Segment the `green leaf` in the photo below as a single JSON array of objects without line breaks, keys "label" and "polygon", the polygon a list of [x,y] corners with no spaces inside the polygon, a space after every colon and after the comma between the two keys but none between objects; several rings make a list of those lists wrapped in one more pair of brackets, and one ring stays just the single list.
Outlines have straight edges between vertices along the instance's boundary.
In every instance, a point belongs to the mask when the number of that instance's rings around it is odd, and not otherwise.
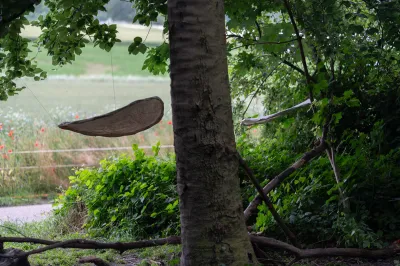
[{"label": "green leaf", "polygon": [[78,47],[75,48],[75,52],[78,56],[79,55],[82,53],[82,50]]},{"label": "green leaf", "polygon": [[363,26],[354,24],[350,24],[349,28],[350,30],[351,31],[355,33],[359,33],[359,34],[364,32],[364,30]]},{"label": "green leaf", "polygon": [[338,124],[340,121],[342,117],[342,112],[337,113],[333,114],[334,122],[336,124]]},{"label": "green leaf", "polygon": [[135,37],[134,39],[134,43],[138,44],[141,43],[142,43],[142,38],[140,37]]}]

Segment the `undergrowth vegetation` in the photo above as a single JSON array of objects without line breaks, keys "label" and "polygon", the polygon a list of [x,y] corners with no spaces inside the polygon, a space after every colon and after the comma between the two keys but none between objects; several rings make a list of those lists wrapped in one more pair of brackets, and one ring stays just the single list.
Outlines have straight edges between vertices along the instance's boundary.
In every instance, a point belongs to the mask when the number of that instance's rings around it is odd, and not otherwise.
[{"label": "undergrowth vegetation", "polygon": [[[400,210],[399,202],[395,198],[400,181],[396,178],[399,174],[400,152],[395,150],[386,155],[375,154],[368,148],[371,143],[366,135],[364,138],[348,140],[356,147],[362,144],[364,149],[351,151],[337,155],[337,162],[345,177],[340,186],[345,191],[351,207],[351,213],[345,213],[340,202],[338,188],[327,158],[323,155],[313,161],[306,167],[291,176],[280,187],[271,193],[271,198],[279,212],[290,227],[294,229],[302,243],[312,246],[336,246],[374,248],[386,246],[400,237],[400,216],[392,215]],[[153,146],[154,155],[147,155],[134,144],[135,160],[125,156],[114,157],[101,161],[100,168],[78,170],[75,175],[70,177],[71,185],[57,201],[58,208],[56,215],[72,220],[68,224],[77,224],[78,228],[86,228],[91,236],[114,236],[128,233],[139,239],[179,234],[179,218],[178,199],[175,186],[176,174],[174,156],[161,158],[158,156],[159,146]],[[287,141],[281,141],[286,132],[283,124],[275,138],[266,139],[257,137],[253,131],[245,133],[238,139],[238,149],[254,171],[262,186],[300,157],[302,153],[289,147]],[[280,230],[265,205],[260,205],[258,217],[253,217],[254,226],[253,230],[285,240],[285,236]],[[241,171],[243,207],[256,195],[255,190]],[[76,215],[71,219],[70,213],[80,213],[80,219],[76,219]]]},{"label": "undergrowth vegetation", "polygon": [[[138,265],[143,266],[164,264],[170,266],[177,266],[179,261],[179,255],[180,245],[175,246],[163,246],[124,252],[121,256],[117,251],[109,250],[90,250],[68,249],[55,249],[47,251],[43,253],[33,255],[29,257],[30,265],[41,266],[46,266],[50,265],[65,266],[77,265],[80,258],[94,256],[105,261],[119,264]],[[60,240],[62,241],[72,239],[85,239],[89,236],[83,231],[73,230],[66,232],[59,229],[66,226],[67,221],[60,219],[56,216],[52,216],[41,222],[20,223],[22,222],[8,222],[0,223],[0,236],[16,236]],[[27,251],[40,247],[39,245],[24,243],[6,243],[4,248],[15,248]],[[99,241],[117,242],[121,241],[125,242],[132,241],[133,236],[125,234],[118,237],[102,238],[104,237],[90,238]]]},{"label": "undergrowth vegetation", "polygon": [[[153,147],[154,155],[148,155],[136,145],[133,146],[135,160],[125,155],[102,160],[99,168],[78,170],[75,176],[70,177],[71,185],[55,203],[62,208],[56,209],[56,214],[65,217],[71,217],[71,212],[79,212],[79,208],[88,213],[83,225],[92,236],[109,236],[114,237],[127,234],[139,238],[160,237],[179,234],[179,217],[178,202],[176,190],[176,170],[174,157],[160,158],[158,154],[160,150],[159,144]],[[72,225],[77,221],[71,221]]]}]

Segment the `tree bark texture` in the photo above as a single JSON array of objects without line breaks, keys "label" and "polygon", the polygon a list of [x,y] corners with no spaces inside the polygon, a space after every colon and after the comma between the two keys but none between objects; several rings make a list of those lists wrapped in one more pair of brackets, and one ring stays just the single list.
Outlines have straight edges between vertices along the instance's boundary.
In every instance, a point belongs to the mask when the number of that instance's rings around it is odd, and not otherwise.
[{"label": "tree bark texture", "polygon": [[234,134],[230,93],[228,81],[225,34],[224,5],[223,0],[168,0],[168,17],[169,23],[171,91],[174,137],[178,177],[178,191],[180,199],[182,250],[181,265],[251,265],[255,258],[245,225],[239,187],[238,164]]}]

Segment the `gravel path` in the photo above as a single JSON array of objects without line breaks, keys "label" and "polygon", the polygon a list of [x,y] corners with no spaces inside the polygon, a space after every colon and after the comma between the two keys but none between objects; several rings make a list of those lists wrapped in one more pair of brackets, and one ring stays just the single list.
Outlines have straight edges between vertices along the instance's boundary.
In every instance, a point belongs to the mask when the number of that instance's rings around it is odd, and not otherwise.
[{"label": "gravel path", "polygon": [[15,222],[26,222],[39,221],[45,219],[52,209],[52,204],[44,204],[40,205],[21,206],[13,207],[0,207],[0,222],[10,221]]}]

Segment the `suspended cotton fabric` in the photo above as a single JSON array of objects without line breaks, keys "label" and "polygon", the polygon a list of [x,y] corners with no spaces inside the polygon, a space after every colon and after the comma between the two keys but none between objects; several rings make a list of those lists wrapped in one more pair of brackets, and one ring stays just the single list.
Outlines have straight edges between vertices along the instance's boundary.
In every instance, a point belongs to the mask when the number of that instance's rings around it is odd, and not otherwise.
[{"label": "suspended cotton fabric", "polygon": [[152,97],[135,101],[126,106],[106,114],[87,119],[70,122],[65,122],[59,125],[59,128],[79,133],[84,135],[110,137],[118,137],[136,134],[149,128],[156,124],[162,119],[164,112],[164,102],[158,97]]},{"label": "suspended cotton fabric", "polygon": [[307,99],[307,100],[297,105],[279,112],[267,116],[263,116],[256,118],[250,118],[244,119],[241,121],[241,125],[245,126],[249,126],[257,124],[267,123],[273,120],[278,117],[282,116],[292,111],[297,109],[311,104],[311,103],[310,99]]}]

